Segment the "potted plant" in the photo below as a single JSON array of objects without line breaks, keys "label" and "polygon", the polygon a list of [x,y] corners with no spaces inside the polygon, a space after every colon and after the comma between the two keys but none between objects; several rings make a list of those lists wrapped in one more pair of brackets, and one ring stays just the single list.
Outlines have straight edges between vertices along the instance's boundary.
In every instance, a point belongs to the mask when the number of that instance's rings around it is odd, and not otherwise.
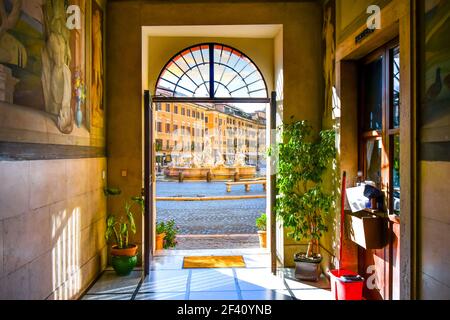
[{"label": "potted plant", "polygon": [[266,213],[262,213],[261,216],[256,219],[256,226],[258,230],[259,241],[260,245],[261,248],[265,248],[267,247],[267,243],[266,238],[267,240],[266,232],[266,228],[267,220]]},{"label": "potted plant", "polygon": [[173,219],[166,222],[162,221],[157,224],[156,229],[156,250],[160,250],[172,248],[176,246],[177,244],[176,236],[179,230],[179,228],[175,225],[175,221]]},{"label": "potted plant", "polygon": [[163,250],[164,248],[164,239],[166,235],[165,230],[165,226],[164,222],[158,222],[156,226],[156,250]]},{"label": "potted plant", "polygon": [[[129,275],[136,265],[137,263],[137,252],[138,246],[135,244],[129,243],[129,236],[131,231],[134,235],[136,232],[136,227],[134,217],[133,208],[136,203],[142,211],[143,206],[143,201],[142,197],[132,197],[131,201],[126,201],[124,205],[124,212],[120,215],[109,214],[107,218],[107,224],[105,233],[105,237],[108,242],[113,238],[115,243],[111,248],[111,264],[116,273],[121,276]],[[107,188],[104,191],[106,196],[116,196],[121,194],[121,189]]]},{"label": "potted plant", "polygon": [[308,247],[306,252],[295,253],[294,259],[296,266],[296,278],[303,280],[317,281],[321,273],[320,264],[322,260],[319,248],[319,240],[327,229],[325,222],[325,217],[331,210],[334,198],[332,194],[323,190],[322,177],[336,155],[335,140],[335,134],[334,130],[321,131],[317,140],[312,137],[312,129],[306,121],[297,121],[281,127],[283,140],[279,147],[279,155],[277,179],[278,195],[276,201],[276,212],[283,222],[285,227],[289,228],[288,236],[298,241],[303,240],[308,240]]}]

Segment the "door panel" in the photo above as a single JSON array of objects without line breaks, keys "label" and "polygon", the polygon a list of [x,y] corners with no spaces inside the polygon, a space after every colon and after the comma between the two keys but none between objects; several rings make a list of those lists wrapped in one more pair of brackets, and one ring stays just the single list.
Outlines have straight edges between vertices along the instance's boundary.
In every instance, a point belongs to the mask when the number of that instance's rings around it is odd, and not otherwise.
[{"label": "door panel", "polygon": [[154,233],[153,227],[154,215],[154,181],[154,154],[153,150],[154,146],[153,138],[154,134],[153,114],[153,110],[151,98],[149,91],[145,91],[144,96],[144,132],[145,136],[144,149],[144,193],[145,201],[144,224],[144,241],[143,248],[144,270],[145,275],[149,274],[151,267],[151,262],[153,253]]}]

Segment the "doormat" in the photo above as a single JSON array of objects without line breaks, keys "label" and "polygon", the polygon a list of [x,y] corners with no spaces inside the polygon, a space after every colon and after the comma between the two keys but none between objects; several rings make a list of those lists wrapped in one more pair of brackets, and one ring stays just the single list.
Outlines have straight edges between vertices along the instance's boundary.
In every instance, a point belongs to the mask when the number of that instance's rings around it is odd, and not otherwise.
[{"label": "doormat", "polygon": [[184,257],[184,261],[183,266],[184,269],[203,268],[244,268],[246,267],[243,256],[188,256]]}]

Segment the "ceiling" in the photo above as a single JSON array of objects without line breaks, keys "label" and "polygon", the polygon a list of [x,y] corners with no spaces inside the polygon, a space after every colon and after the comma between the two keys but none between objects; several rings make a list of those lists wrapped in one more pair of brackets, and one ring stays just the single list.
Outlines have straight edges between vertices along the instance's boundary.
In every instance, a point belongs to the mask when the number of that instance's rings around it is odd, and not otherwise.
[{"label": "ceiling", "polygon": [[143,34],[148,36],[157,37],[211,37],[256,38],[274,38],[282,29],[282,25],[271,25],[220,25],[198,26],[159,26],[143,27]]}]

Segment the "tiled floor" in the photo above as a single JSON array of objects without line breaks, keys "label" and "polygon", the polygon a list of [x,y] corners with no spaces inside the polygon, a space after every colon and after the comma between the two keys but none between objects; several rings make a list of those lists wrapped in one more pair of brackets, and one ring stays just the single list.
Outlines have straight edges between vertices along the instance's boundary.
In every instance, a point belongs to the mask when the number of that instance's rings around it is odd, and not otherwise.
[{"label": "tiled floor", "polygon": [[[82,299],[86,300],[240,300],[331,300],[329,281],[324,276],[318,283],[302,282],[295,280],[293,269],[284,268],[279,270],[276,276],[271,273],[269,268],[270,256],[259,249],[246,249],[248,250],[190,251],[166,251],[154,258],[152,269],[149,276],[142,280],[140,271],[135,271],[127,277],[117,277],[112,269],[107,269],[100,278]],[[200,269],[182,269],[183,255],[228,255],[242,254],[246,263],[246,268]]]}]

